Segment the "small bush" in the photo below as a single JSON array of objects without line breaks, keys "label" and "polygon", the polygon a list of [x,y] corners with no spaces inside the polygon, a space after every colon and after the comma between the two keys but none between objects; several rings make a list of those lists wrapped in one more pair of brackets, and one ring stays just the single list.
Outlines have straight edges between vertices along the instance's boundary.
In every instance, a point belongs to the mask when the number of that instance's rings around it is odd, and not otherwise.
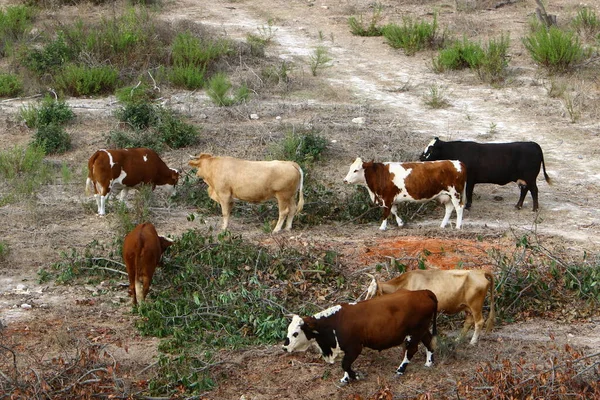
[{"label": "small bush", "polygon": [[179,87],[191,90],[202,88],[205,83],[205,69],[190,65],[188,66],[174,66],[169,73],[169,80],[175,87]]},{"label": "small bush", "polygon": [[465,37],[464,37],[462,42],[458,41],[454,42],[451,46],[440,51],[437,57],[433,62],[435,72],[442,72],[446,70],[458,70],[466,68],[470,68],[474,69],[480,66],[484,56],[484,52],[480,44],[471,42]]},{"label": "small bush", "polygon": [[23,83],[19,77],[15,75],[10,74],[0,73],[0,97],[8,97],[18,95],[22,91],[23,87]]},{"label": "small bush", "polygon": [[40,76],[44,74],[55,73],[67,62],[73,60],[75,56],[73,49],[66,43],[63,32],[58,34],[56,39],[47,44],[41,49],[31,49],[24,57],[24,61],[25,66]]},{"label": "small bush", "polygon": [[146,103],[150,102],[156,98],[158,92],[154,89],[143,83],[139,82],[136,86],[128,86],[120,88],[116,90],[115,95],[118,101],[126,105],[131,104]]},{"label": "small bush", "polygon": [[163,152],[163,144],[156,132],[149,130],[137,130],[131,131],[115,130],[111,130],[105,138],[108,147],[113,148],[131,148],[146,147],[154,150],[158,153]]},{"label": "small bush", "polygon": [[508,66],[508,50],[510,42],[509,36],[502,35],[499,39],[490,39],[487,46],[484,50],[484,56],[476,69],[481,80],[486,82],[497,83],[503,81],[506,76],[506,70]]},{"label": "small bush", "polygon": [[134,130],[143,130],[155,125],[158,120],[158,107],[146,102],[136,102],[134,103],[128,103],[122,108],[116,111],[115,113],[118,120],[126,124]]},{"label": "small bush", "polygon": [[159,113],[159,117],[155,128],[160,138],[161,142],[172,148],[180,148],[190,146],[196,144],[199,138],[199,134],[198,130],[195,126],[184,122],[171,110],[162,108]]},{"label": "small bush", "polygon": [[302,166],[305,166],[319,160],[328,147],[328,141],[317,133],[312,131],[304,132],[289,131],[281,142],[271,146],[271,154],[273,159],[287,160],[296,162]]},{"label": "small bush", "polygon": [[113,93],[117,85],[119,73],[116,68],[109,66],[94,67],[80,66],[71,64],[65,67],[55,78],[57,88],[72,96],[89,96]]},{"label": "small bush", "polygon": [[44,148],[34,143],[26,147],[16,146],[11,149],[0,151],[0,176],[8,187],[8,189],[3,190],[3,195],[0,195],[0,206],[18,201],[23,198],[28,198],[35,197],[38,189],[42,185],[52,181],[52,171],[49,164],[44,163],[45,152]]},{"label": "small bush", "polygon": [[210,41],[202,41],[198,38],[194,36],[189,32],[177,34],[172,46],[172,58],[174,67],[196,67],[203,71],[209,63],[217,60],[221,57],[229,53],[231,50],[230,43],[224,40]]},{"label": "small bush", "polygon": [[56,100],[53,96],[46,95],[39,106],[32,105],[21,108],[20,112],[20,116],[25,122],[29,128],[38,128],[38,127],[50,124],[62,125],[71,121],[76,117],[69,105],[63,100]]},{"label": "small bush", "polygon": [[435,14],[432,22],[421,21],[415,22],[410,18],[407,17],[403,19],[403,25],[389,24],[383,27],[383,35],[388,42],[388,44],[394,48],[403,48],[406,55],[413,55],[417,52],[425,48],[433,48],[437,46],[439,41],[438,34],[437,15]]},{"label": "small bush", "polygon": [[42,147],[46,154],[58,154],[63,153],[71,149],[71,138],[70,136],[61,125],[54,123],[44,125],[40,125],[34,137],[34,143]]},{"label": "small bush", "polygon": [[35,13],[33,8],[25,5],[18,5],[14,6],[9,6],[2,10],[0,8],[0,55],[6,55],[14,43],[21,40],[30,32],[32,25],[32,21]]},{"label": "small bush", "polygon": [[216,73],[208,82],[208,86],[207,93],[213,102],[215,104],[219,106],[230,106],[241,102],[247,99],[249,95],[249,90],[244,84],[239,88],[234,96],[230,96],[229,94],[232,88],[232,84],[224,73]]},{"label": "small bush", "polygon": [[570,32],[566,32],[554,26],[548,28],[540,27],[523,39],[523,43],[534,61],[551,73],[566,72],[573,68],[574,65],[585,57],[586,53],[580,44],[579,39]]},{"label": "small bush", "polygon": [[429,87],[429,92],[424,98],[424,103],[431,108],[436,109],[445,108],[451,106],[445,95],[445,89],[438,85],[434,84]]},{"label": "small bush", "polygon": [[374,7],[370,20],[367,25],[364,21],[362,14],[358,18],[353,16],[348,19],[348,23],[352,34],[360,36],[372,37],[375,36],[382,36],[383,34],[382,27],[378,26],[378,25],[382,18],[382,6],[377,3]]},{"label": "small bush", "polygon": [[581,35],[587,38],[593,38],[600,34],[600,20],[593,10],[586,7],[579,10],[576,16],[572,22],[573,29]]}]

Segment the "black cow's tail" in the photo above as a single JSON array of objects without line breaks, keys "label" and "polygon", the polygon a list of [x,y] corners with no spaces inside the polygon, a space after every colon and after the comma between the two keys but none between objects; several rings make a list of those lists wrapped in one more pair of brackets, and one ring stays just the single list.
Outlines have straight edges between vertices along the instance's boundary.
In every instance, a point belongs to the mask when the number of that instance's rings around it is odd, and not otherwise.
[{"label": "black cow's tail", "polygon": [[547,183],[551,185],[552,183],[550,178],[546,172],[544,159],[543,155],[543,151],[542,154],[542,165],[544,177]]}]

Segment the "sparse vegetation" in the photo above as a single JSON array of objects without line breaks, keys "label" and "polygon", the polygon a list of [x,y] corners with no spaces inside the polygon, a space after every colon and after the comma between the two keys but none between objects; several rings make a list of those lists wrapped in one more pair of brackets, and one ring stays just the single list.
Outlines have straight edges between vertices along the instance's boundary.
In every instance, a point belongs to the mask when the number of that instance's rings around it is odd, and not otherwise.
[{"label": "sparse vegetation", "polygon": [[324,46],[317,46],[314,51],[309,60],[310,68],[311,72],[313,76],[317,76],[317,73],[323,69],[331,67],[330,63],[332,60],[326,47]]},{"label": "sparse vegetation", "polygon": [[546,69],[551,73],[562,73],[570,71],[574,66],[586,56],[586,52],[580,43],[578,38],[570,32],[564,31],[554,25],[547,29],[542,26],[540,26],[522,40],[525,46],[532,58],[537,64]]},{"label": "sparse vegetation", "polygon": [[284,139],[280,142],[271,146],[271,155],[272,159],[294,161],[305,168],[321,158],[328,146],[328,141],[317,132],[312,131],[304,132],[291,129],[286,134]]},{"label": "sparse vegetation", "polygon": [[431,108],[436,109],[445,108],[451,106],[445,94],[445,89],[441,86],[437,84],[432,84],[429,88],[428,94],[424,96],[424,103]]},{"label": "sparse vegetation", "polygon": [[596,37],[600,34],[600,19],[592,9],[587,7],[585,7],[580,9],[575,17],[572,22],[573,29],[585,38],[589,38],[592,39]]},{"label": "sparse vegetation", "polygon": [[409,17],[404,17],[402,25],[393,24],[389,24],[383,27],[383,35],[387,40],[389,45],[395,48],[402,48],[406,55],[413,55],[417,52],[425,48],[435,48],[443,43],[444,38],[437,35],[438,31],[437,14],[435,14],[431,23],[423,20],[415,21]]},{"label": "sparse vegetation", "polygon": [[7,97],[14,96],[20,93],[23,87],[23,83],[18,76],[11,74],[0,73],[0,97]]},{"label": "sparse vegetation", "polygon": [[51,124],[62,125],[69,123],[76,117],[69,105],[63,100],[59,100],[47,94],[38,105],[32,104],[28,106],[25,106],[20,109],[20,118],[25,122],[28,127],[32,129]]},{"label": "sparse vegetation", "polygon": [[239,87],[234,95],[230,95],[232,85],[230,81],[224,73],[218,73],[209,79],[207,93],[213,102],[215,104],[219,106],[230,106],[247,100],[249,96],[249,89],[244,83]]},{"label": "sparse vegetation", "polygon": [[354,35],[371,37],[372,36],[383,36],[382,26],[378,26],[383,17],[382,15],[383,5],[379,4],[375,4],[368,24],[364,22],[363,15],[359,15],[357,18],[353,16],[348,19],[348,23],[351,31]]}]

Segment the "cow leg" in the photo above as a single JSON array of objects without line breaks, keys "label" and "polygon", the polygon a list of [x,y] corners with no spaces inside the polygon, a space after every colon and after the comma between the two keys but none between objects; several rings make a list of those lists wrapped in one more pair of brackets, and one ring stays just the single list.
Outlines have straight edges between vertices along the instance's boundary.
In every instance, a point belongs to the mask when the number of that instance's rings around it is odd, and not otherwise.
[{"label": "cow leg", "polygon": [[515,208],[520,209],[522,208],[523,204],[524,201],[528,191],[529,191],[527,184],[519,184],[520,192],[520,196],[518,201],[516,205],[515,204]]},{"label": "cow leg", "polygon": [[400,216],[398,214],[397,209],[397,205],[395,204],[393,204],[391,208],[391,213],[395,216],[396,220],[398,226],[401,227],[405,224],[404,223]]},{"label": "cow leg", "polygon": [[138,277],[136,277],[135,284],[135,297],[138,303],[141,304],[145,301],[146,287],[146,279],[141,279]]},{"label": "cow leg", "polygon": [[474,180],[467,179],[466,188],[465,195],[466,193],[466,203],[464,208],[469,210],[472,204],[472,203],[474,188],[475,183]]},{"label": "cow leg", "polygon": [[534,180],[530,188],[529,189],[532,197],[533,203],[533,212],[538,211],[539,207],[538,200],[538,189],[536,184]]},{"label": "cow leg", "polygon": [[297,205],[293,196],[290,200],[289,205],[289,212],[287,216],[285,229],[289,231],[292,227],[293,220],[295,216],[297,208]]},{"label": "cow leg", "polygon": [[[445,209],[445,214],[442,222],[440,226],[442,228],[444,228],[447,224],[450,218],[452,211],[454,208],[453,203],[449,200],[451,199],[447,199],[444,203]],[[447,197],[449,196],[445,195],[443,195]]]},{"label": "cow leg", "polygon": [[380,230],[385,231],[387,227],[387,220],[390,214],[391,210],[391,208],[387,206],[384,205],[383,210],[383,221],[379,229]]},{"label": "cow leg", "polygon": [[399,367],[397,368],[396,373],[399,375],[403,375],[410,361],[418,349],[418,345],[419,341],[414,338],[407,337],[405,341],[405,348],[406,346],[405,356]]},{"label": "cow leg", "polygon": [[352,380],[356,380],[357,378],[356,372],[352,370],[351,366],[358,356],[360,352],[353,349],[351,349],[344,353],[342,361],[342,368],[344,371],[344,375],[340,382],[344,384],[348,383]]},{"label": "cow leg", "polygon": [[[450,197],[451,204],[456,212],[456,224],[455,228],[457,229],[461,229],[462,225],[462,221],[464,208],[462,204],[461,205],[460,195],[457,193],[453,193]],[[446,209],[446,212],[448,212],[448,209]],[[448,215],[449,219],[450,215]]]},{"label": "cow leg", "polygon": [[233,201],[230,196],[226,195],[228,196],[218,196],[222,210],[223,221],[222,224],[222,228],[221,228],[223,231],[227,229],[231,211],[233,203]]},{"label": "cow leg", "polygon": [[290,215],[290,204],[289,200],[283,198],[279,195],[276,196],[278,202],[279,216],[278,221],[273,231],[275,233],[280,231],[286,218]]},{"label": "cow leg", "polygon": [[459,342],[463,340],[466,336],[469,330],[473,324],[473,317],[471,313],[467,311],[466,312],[465,320],[463,326],[463,327],[460,334],[459,335],[456,340]]},{"label": "cow leg", "polygon": [[126,268],[128,273],[129,283],[128,295],[132,297],[132,303],[133,305],[137,305],[136,293],[136,282],[135,271],[133,266],[128,265],[128,263],[126,260]]},{"label": "cow leg", "polygon": [[472,317],[474,324],[474,333],[470,343],[472,345],[476,344],[481,332],[484,325],[484,319],[482,314],[483,300],[482,296],[482,301],[472,304],[471,311]]},{"label": "cow leg", "polygon": [[429,330],[426,330],[421,339],[421,343],[425,344],[426,350],[426,361],[425,365],[426,367],[430,367],[433,365],[434,359],[433,336]]}]

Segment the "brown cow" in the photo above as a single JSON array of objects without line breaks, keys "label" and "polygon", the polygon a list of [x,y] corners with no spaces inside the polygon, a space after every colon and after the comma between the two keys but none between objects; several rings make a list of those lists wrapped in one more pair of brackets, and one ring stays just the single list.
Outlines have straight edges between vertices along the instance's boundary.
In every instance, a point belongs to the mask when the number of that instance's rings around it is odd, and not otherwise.
[{"label": "brown cow", "polygon": [[121,190],[120,199],[124,200],[129,188],[142,184],[151,184],[153,189],[158,185],[169,185],[173,196],[175,192],[175,186],[178,182],[179,174],[177,170],[168,167],[155,151],[147,148],[131,148],[125,149],[98,150],[88,160],[88,177],[86,183],[86,193],[90,193],[92,187],[97,202],[99,215],[104,215],[106,201],[112,189],[116,191]]},{"label": "brown cow", "polygon": [[[223,218],[222,229],[227,229],[231,210],[234,199],[252,202],[262,202],[274,198],[278,200],[279,218],[273,232],[279,232],[286,220],[285,230],[291,229],[294,216],[302,210],[304,202],[303,191],[303,172],[297,163],[289,161],[251,161],[227,157],[218,157],[207,154],[200,154],[188,162],[190,166],[197,168],[197,176],[201,178],[207,183],[209,196],[221,205]],[[295,194],[299,192],[299,199],[296,205]]]},{"label": "brown cow", "polygon": [[466,168],[460,161],[414,162],[401,163],[395,162],[376,163],[372,162],[364,162],[358,157],[351,166],[347,175],[344,179],[345,183],[361,184],[366,185],[372,201],[376,204],[384,208],[383,221],[379,229],[385,230],[390,212],[394,215],[399,226],[403,226],[403,221],[397,213],[397,204],[405,201],[424,202],[437,198],[440,202],[445,204],[445,215],[440,227],[445,227],[454,208],[457,214],[456,229],[461,228],[464,205],[463,201],[466,184]]},{"label": "brown cow", "polygon": [[415,270],[404,273],[397,277],[385,282],[379,282],[374,277],[367,291],[366,299],[379,295],[393,293],[399,289],[416,290],[428,289],[434,292],[438,300],[438,311],[453,315],[463,310],[467,313],[464,325],[459,339],[464,338],[472,324],[475,323],[474,334],[469,344],[476,344],[484,323],[484,319],[482,315],[482,309],[487,291],[490,290],[490,311],[486,325],[486,333],[493,328],[495,315],[494,306],[494,275],[490,272],[479,270]]},{"label": "brown cow", "polygon": [[167,248],[174,243],[170,240],[158,235],[154,226],[150,223],[143,223],[138,225],[125,237],[123,247],[123,257],[128,275],[129,279],[129,295],[132,296],[132,303],[135,305],[144,301],[147,295],[155,269],[159,264],[162,255]]},{"label": "brown cow", "polygon": [[[404,344],[406,348],[404,358],[395,373],[401,375],[418,349],[419,342],[423,343],[427,350],[426,366],[432,366],[436,332],[437,301],[435,294],[427,289],[418,291],[398,291],[392,294],[357,303],[343,303],[320,312],[311,317],[294,316],[289,326],[283,349],[288,352],[297,351],[306,351],[312,342],[316,342],[324,359],[333,364],[337,355],[343,352],[342,368],[345,371],[341,383],[348,383],[352,380],[357,379],[356,372],[351,369],[352,364],[360,354],[364,346],[379,351]],[[431,334],[428,327],[433,324]]]}]

